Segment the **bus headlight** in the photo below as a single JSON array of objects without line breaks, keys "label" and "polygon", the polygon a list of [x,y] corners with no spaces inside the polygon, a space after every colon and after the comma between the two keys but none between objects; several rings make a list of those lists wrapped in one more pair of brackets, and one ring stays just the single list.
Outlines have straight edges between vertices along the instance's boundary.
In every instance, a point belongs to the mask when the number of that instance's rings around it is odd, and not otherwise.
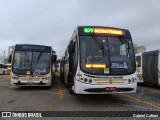
[{"label": "bus headlight", "polygon": [[49,77],[43,77],[42,80],[49,80],[51,78]]},{"label": "bus headlight", "polygon": [[86,78],[85,77],[84,82],[87,82],[89,80]]},{"label": "bus headlight", "polygon": [[17,76],[12,76],[12,78],[18,80],[20,78]]}]

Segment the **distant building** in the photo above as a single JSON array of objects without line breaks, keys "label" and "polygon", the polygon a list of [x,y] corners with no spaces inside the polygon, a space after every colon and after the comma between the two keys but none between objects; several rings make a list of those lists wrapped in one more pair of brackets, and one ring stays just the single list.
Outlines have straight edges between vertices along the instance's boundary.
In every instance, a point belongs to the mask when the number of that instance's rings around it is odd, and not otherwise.
[{"label": "distant building", "polygon": [[146,51],[146,47],[144,46],[139,46],[136,44],[134,44],[134,48],[135,54],[145,52]]}]

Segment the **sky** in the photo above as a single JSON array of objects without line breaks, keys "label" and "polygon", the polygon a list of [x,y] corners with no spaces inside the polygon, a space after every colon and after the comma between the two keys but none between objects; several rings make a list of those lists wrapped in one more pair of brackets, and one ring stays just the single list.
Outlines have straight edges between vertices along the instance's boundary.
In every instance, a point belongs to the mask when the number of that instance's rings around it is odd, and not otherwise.
[{"label": "sky", "polygon": [[160,0],[0,0],[0,55],[3,55],[3,52],[5,49],[7,54],[8,47],[17,44],[31,44],[48,45],[53,47],[57,54],[60,59],[64,53],[70,39],[74,30],[77,25],[93,25],[115,27],[127,29],[131,32],[133,42],[138,45],[142,45],[146,46],[147,50],[160,49]]}]

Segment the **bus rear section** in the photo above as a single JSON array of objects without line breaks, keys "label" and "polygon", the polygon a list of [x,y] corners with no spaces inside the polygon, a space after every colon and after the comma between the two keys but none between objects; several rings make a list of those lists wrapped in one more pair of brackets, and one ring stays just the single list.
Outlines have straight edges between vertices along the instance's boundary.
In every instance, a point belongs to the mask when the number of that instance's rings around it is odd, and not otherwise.
[{"label": "bus rear section", "polygon": [[1,63],[0,64],[0,74],[4,74],[2,75],[7,74],[7,66],[5,64]]},{"label": "bus rear section", "polygon": [[81,94],[101,94],[122,93],[135,93],[137,88],[136,75],[135,70],[136,72],[135,57],[131,36],[128,30],[121,29],[108,27],[90,26],[80,26],[75,29],[68,46],[61,62],[61,76],[63,81],[69,89],[70,93]]},{"label": "bus rear section", "polygon": [[136,57],[136,62],[138,63],[137,66],[137,72],[138,82],[144,83],[145,84],[160,85],[160,54],[159,50],[155,50],[155,51],[144,52],[140,54],[137,54]]},{"label": "bus rear section", "polygon": [[14,54],[13,52],[12,60],[11,81],[11,85],[26,86],[52,86],[52,68],[53,62],[57,61],[56,60],[56,55],[55,53],[50,46],[35,45],[21,44],[17,44],[19,45],[15,45]]}]

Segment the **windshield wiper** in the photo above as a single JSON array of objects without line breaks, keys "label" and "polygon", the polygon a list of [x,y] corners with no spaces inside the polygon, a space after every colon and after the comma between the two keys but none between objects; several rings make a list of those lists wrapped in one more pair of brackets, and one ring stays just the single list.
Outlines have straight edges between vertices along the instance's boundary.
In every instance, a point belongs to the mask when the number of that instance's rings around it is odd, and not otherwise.
[{"label": "windshield wiper", "polygon": [[37,58],[37,64],[38,62],[41,57],[43,52],[40,52],[40,53]]},{"label": "windshield wiper", "polygon": [[102,40],[102,44],[98,41],[94,34],[91,35],[91,36],[98,46],[102,51],[103,53],[103,57],[104,55],[104,47],[103,42]]},{"label": "windshield wiper", "polygon": [[124,37],[122,36],[118,38],[121,40],[122,44],[123,43],[127,45],[128,45],[128,43]]}]

